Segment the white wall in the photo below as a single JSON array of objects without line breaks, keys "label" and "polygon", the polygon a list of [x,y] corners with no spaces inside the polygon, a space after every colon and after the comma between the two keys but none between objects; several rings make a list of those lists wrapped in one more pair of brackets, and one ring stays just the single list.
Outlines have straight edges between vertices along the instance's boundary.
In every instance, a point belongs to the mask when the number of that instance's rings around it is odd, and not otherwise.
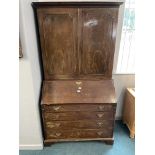
[{"label": "white wall", "polygon": [[19,131],[20,131],[19,135],[19,139],[20,149],[42,149],[42,138],[40,126],[40,120],[38,114],[38,102],[35,101],[35,96],[33,83],[31,66],[29,61],[25,60],[20,60],[19,65],[19,73],[20,71],[19,78],[19,102]]},{"label": "white wall", "polygon": [[41,127],[40,123],[39,108],[38,110],[41,81],[40,67],[39,66],[38,53],[36,37],[34,20],[32,7],[31,6],[31,1],[33,0],[20,0],[20,11],[19,9],[20,17],[20,35],[23,52],[24,58],[20,59],[19,66],[19,86],[20,84],[19,91],[20,91],[19,98],[19,111],[20,109],[19,116],[19,132],[20,130],[19,137],[19,141],[20,149],[41,149],[43,148],[42,139]]},{"label": "white wall", "polygon": [[117,106],[116,115],[116,119],[121,119],[122,115],[122,112],[123,102],[125,90],[127,87],[131,87],[131,88],[135,87],[135,75],[131,74],[133,75],[117,74],[113,74],[113,76],[115,88],[117,99]]},{"label": "white wall", "polygon": [[[20,86],[19,90],[20,92],[19,97],[20,95],[19,101],[20,113],[19,118],[20,116],[20,122],[19,127],[20,133],[20,137],[19,141],[20,149],[41,149],[43,148],[41,128],[40,121],[38,105],[41,82],[41,77],[39,63],[36,36],[34,18],[33,11],[31,5],[32,0],[20,0],[20,34],[24,58],[20,59],[19,66],[20,78],[19,76],[20,81],[19,82]],[[121,117],[122,101],[125,86],[126,87],[133,87],[134,85],[134,75],[113,75],[114,80],[115,82],[117,98],[118,98],[118,103],[116,117],[119,118]],[[117,63],[117,58],[118,52],[116,48],[116,50],[114,68]],[[118,39],[116,45],[119,49],[119,45],[120,35],[117,36]],[[120,23],[119,28],[119,32],[121,28],[121,24]],[[115,0],[109,0],[112,1],[117,1]],[[122,21],[119,19],[121,23]],[[120,18],[122,15],[121,13]]]}]

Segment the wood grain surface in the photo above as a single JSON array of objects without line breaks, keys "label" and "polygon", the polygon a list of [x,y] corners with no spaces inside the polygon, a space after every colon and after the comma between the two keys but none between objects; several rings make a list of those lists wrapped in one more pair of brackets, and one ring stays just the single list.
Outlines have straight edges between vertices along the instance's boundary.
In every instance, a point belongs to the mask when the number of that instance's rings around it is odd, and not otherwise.
[{"label": "wood grain surface", "polygon": [[87,129],[83,130],[70,130],[64,131],[64,129],[62,133],[62,130],[58,131],[60,130],[54,131],[56,130],[51,131],[47,131],[47,139],[51,139],[49,138],[56,139],[61,139],[66,138],[64,139],[73,138],[110,138],[112,135],[112,130],[108,130],[107,132],[107,129],[97,130],[98,129],[93,130],[95,129]]},{"label": "wood grain surface", "polygon": [[[66,80],[68,81],[63,80],[59,81],[44,81],[43,87],[42,98],[42,104],[61,104],[88,103],[88,104],[95,103],[105,103],[116,104],[116,100],[115,91],[113,83],[113,80],[99,80],[95,81],[91,80]],[[79,84],[77,84],[77,82],[82,82]],[[76,92],[79,90],[80,90],[80,92]],[[78,88],[81,87],[81,89]]]},{"label": "wood grain surface", "polygon": [[59,104],[52,105],[42,104],[42,110],[48,112],[62,112],[77,111],[115,111],[116,106],[112,105],[102,104],[94,104],[96,103],[92,104],[94,103],[90,104],[86,104],[82,103],[84,104],[69,104],[61,105],[63,104],[57,105]]},{"label": "wood grain surface", "polygon": [[90,78],[111,78],[112,76],[113,60],[115,48],[115,44],[117,24],[118,12],[118,7],[113,7],[105,8],[107,7],[93,8],[69,8],[39,7],[37,10],[37,19],[39,27],[40,40],[41,44],[41,51],[43,59],[44,72],[44,76],[45,80],[61,79]]},{"label": "wood grain surface", "polygon": [[112,75],[113,59],[115,47],[116,29],[118,10],[117,8],[97,8],[99,9],[91,8],[85,8],[80,11],[81,22],[81,37],[80,41],[81,41],[80,47],[81,57],[81,74],[87,75],[88,74],[98,74],[102,74],[102,76],[109,77],[110,79]]},{"label": "wood grain surface", "polygon": [[116,33],[118,18],[118,12],[119,6],[123,3],[109,2],[48,2],[33,2],[32,5],[34,9],[37,30],[41,64],[43,73],[43,85],[41,95],[41,117],[43,126],[44,140],[44,144],[51,144],[54,142],[62,141],[103,140],[110,144],[113,144],[113,134],[116,106],[116,99],[115,90],[112,78],[112,73],[114,53],[115,49]]},{"label": "wood grain surface", "polygon": [[108,128],[112,128],[113,126],[113,120],[80,120],[76,121],[54,121],[50,122],[46,121],[46,126],[47,130],[56,130],[54,129],[58,130],[57,129],[61,130],[61,129],[65,130],[80,129],[102,129],[107,127]]},{"label": "wood grain surface", "polygon": [[78,66],[78,62],[77,41],[77,13],[77,9],[53,9],[47,8],[49,9],[38,9],[38,16],[39,26],[41,41],[42,52],[44,69],[45,79],[49,80],[52,75],[57,75],[76,74],[77,72]]},{"label": "wood grain surface", "polygon": [[114,113],[112,112],[75,112],[59,113],[48,113],[46,112],[42,115],[44,115],[46,121],[59,120],[88,120],[92,119],[105,120],[113,120],[114,118]]}]

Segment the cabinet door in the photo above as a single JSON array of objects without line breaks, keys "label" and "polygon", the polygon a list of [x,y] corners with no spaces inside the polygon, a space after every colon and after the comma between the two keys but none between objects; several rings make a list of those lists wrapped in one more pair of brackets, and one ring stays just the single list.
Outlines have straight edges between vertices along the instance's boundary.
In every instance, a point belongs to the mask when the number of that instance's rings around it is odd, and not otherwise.
[{"label": "cabinet door", "polygon": [[37,12],[39,27],[40,36],[41,48],[43,60],[44,74],[45,80],[49,80],[59,78],[68,78],[73,76],[77,74],[78,70],[78,65],[77,38],[77,20],[78,15],[77,13],[77,9],[71,8],[52,8],[48,7],[46,8],[39,8],[38,7]]},{"label": "cabinet door", "polygon": [[81,55],[81,74],[84,74],[85,76],[89,75],[93,76],[94,75],[100,76],[108,78],[112,76],[113,59],[114,55],[115,47],[116,29],[117,23],[118,8],[108,8],[104,7],[106,8],[85,8],[81,9],[80,13],[81,33],[81,45],[80,49]]}]

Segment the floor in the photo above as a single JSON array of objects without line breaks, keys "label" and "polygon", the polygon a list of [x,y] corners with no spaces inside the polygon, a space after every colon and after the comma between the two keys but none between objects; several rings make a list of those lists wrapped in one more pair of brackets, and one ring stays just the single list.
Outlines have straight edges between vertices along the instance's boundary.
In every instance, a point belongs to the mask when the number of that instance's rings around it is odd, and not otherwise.
[{"label": "floor", "polygon": [[135,149],[135,140],[129,138],[129,132],[127,128],[121,121],[117,121],[115,125],[115,129],[114,134],[115,141],[113,145],[114,146],[104,144],[103,142],[70,142],[60,143],[56,143],[49,147],[46,147],[42,150],[31,151],[29,150],[19,151],[19,155],[134,155]]}]

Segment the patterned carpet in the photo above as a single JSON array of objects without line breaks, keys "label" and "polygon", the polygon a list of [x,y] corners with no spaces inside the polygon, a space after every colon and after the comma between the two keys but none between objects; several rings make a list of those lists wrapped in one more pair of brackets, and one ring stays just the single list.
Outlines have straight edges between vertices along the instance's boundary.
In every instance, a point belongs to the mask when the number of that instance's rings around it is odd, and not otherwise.
[{"label": "patterned carpet", "polygon": [[135,153],[135,140],[129,138],[129,132],[126,126],[120,121],[116,121],[114,135],[115,141],[113,145],[114,146],[104,144],[103,142],[97,142],[91,141],[93,142],[74,142],[56,143],[54,144],[49,147],[46,147],[42,150],[21,150],[19,151],[19,155],[134,155]]}]

